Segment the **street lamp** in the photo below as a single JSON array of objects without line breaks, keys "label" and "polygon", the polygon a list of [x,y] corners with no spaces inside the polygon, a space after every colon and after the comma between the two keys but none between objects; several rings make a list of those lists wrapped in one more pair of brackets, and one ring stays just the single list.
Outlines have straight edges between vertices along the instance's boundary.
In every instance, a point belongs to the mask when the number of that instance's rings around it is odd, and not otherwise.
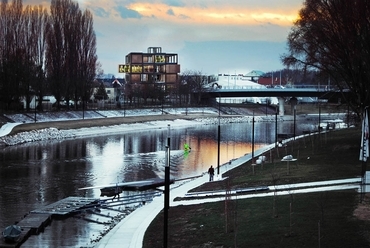
[{"label": "street lamp", "polygon": [[277,132],[278,128],[277,129],[278,119],[278,106],[276,106],[275,113],[275,149],[277,146],[278,140],[277,136]]},{"label": "street lamp", "polygon": [[163,241],[163,248],[167,248],[168,242],[168,219],[169,201],[169,197],[170,191],[169,187],[170,183],[170,126],[168,123],[168,135],[166,149],[166,156],[165,175],[165,181],[164,200],[164,222]]},{"label": "street lamp", "polygon": [[34,98],[34,121],[36,124],[37,120],[36,116],[37,114],[37,107],[36,109],[37,104],[36,101],[37,103],[36,95]]},{"label": "street lamp", "polygon": [[218,106],[219,110],[218,121],[218,149],[217,166],[217,175],[219,178],[220,170],[220,105],[221,99],[219,96],[219,102]]},{"label": "street lamp", "polygon": [[254,122],[255,123],[254,115],[254,111],[253,111],[252,126],[252,154],[251,161],[253,165],[254,163],[253,159],[254,161],[254,127],[255,129],[254,124],[255,126]]}]

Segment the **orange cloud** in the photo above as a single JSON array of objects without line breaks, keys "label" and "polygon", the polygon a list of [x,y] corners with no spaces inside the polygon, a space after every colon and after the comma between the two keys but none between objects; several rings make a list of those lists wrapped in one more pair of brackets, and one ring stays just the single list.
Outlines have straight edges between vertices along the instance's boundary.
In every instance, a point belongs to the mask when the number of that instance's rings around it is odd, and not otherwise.
[{"label": "orange cloud", "polygon": [[139,12],[142,16],[149,17],[155,17],[159,19],[175,22],[181,22],[217,25],[219,24],[224,25],[254,25],[260,23],[271,23],[282,26],[292,26],[293,21],[297,19],[297,10],[285,10],[287,11],[268,9],[262,10],[252,9],[244,7],[239,8],[222,6],[220,7],[211,7],[205,8],[193,6],[184,6],[180,7],[168,6],[164,4],[150,3],[134,3],[126,7]]}]

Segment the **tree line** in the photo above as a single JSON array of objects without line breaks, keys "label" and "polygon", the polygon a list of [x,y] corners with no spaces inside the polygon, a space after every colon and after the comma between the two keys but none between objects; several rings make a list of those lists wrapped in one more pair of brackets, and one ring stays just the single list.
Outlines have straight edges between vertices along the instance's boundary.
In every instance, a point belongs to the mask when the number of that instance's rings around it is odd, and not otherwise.
[{"label": "tree line", "polygon": [[[160,84],[153,82],[138,84],[127,83],[122,91],[125,97],[125,102],[129,105],[135,105],[133,106],[170,102],[174,105],[183,106],[206,104],[202,100],[202,96],[212,85],[217,79],[215,76],[208,76],[199,71],[186,70],[180,74],[176,82],[163,84]],[[97,90],[101,93],[96,94],[98,97],[104,94],[102,88]],[[197,97],[195,99],[193,93],[197,93]]]},{"label": "tree line", "polygon": [[21,100],[26,100],[26,110],[30,110],[31,97],[36,96],[38,108],[42,108],[42,100],[44,96],[52,94],[57,100],[58,108],[60,102],[72,100],[86,102],[90,96],[98,65],[96,51],[96,37],[93,27],[93,16],[88,10],[82,11],[77,3],[70,0],[52,0],[49,12],[45,7],[28,5],[24,8],[22,0],[13,0],[9,4],[7,0],[2,0],[0,8],[0,107],[6,110],[17,109]]}]

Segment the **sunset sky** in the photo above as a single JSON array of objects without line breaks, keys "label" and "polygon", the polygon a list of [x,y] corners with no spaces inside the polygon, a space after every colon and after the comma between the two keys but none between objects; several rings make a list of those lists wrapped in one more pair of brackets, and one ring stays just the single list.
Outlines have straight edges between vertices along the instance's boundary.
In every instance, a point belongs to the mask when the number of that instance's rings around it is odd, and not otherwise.
[{"label": "sunset sky", "polygon": [[[245,74],[252,70],[269,71],[283,69],[280,56],[286,52],[286,40],[293,23],[303,5],[303,0],[144,0],[77,0],[81,10],[88,9],[94,14],[94,27],[97,38],[97,55],[105,74],[110,73],[122,78],[124,74],[118,73],[118,64],[124,64],[127,53],[134,52],[146,52],[148,47],[162,47],[162,52],[178,54],[181,71],[189,70],[202,72],[204,74],[231,73],[241,73]],[[49,5],[51,1],[23,0],[24,5],[36,5],[40,4]]]}]

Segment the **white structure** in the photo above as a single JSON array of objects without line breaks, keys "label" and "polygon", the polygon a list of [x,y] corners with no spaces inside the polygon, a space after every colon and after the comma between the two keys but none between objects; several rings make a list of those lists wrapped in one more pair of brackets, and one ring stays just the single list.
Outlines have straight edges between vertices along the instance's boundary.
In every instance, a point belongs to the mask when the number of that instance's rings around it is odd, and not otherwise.
[{"label": "white structure", "polygon": [[[228,75],[224,74],[222,75],[218,75],[218,80],[214,83],[214,87],[220,87],[223,89],[264,89],[267,87],[259,84],[249,80],[249,77],[242,75]],[[234,97],[232,98],[225,98],[217,99],[216,98],[217,102],[226,103],[242,103],[246,102],[257,103],[265,103],[268,101],[272,104],[278,104],[278,99],[275,97],[268,97],[264,98],[256,97]]]},{"label": "white structure", "polygon": [[[54,96],[50,96],[51,95],[47,96],[43,96],[43,100],[42,102],[43,106],[43,109],[48,110],[50,110],[52,105],[53,104],[57,101],[56,100]],[[30,109],[35,109],[35,105],[36,107],[38,103],[39,104],[37,100],[36,101],[37,97],[35,96],[34,95],[31,99],[30,104]],[[26,108],[26,101],[27,100],[23,99],[21,101],[23,105],[24,108]]]}]

